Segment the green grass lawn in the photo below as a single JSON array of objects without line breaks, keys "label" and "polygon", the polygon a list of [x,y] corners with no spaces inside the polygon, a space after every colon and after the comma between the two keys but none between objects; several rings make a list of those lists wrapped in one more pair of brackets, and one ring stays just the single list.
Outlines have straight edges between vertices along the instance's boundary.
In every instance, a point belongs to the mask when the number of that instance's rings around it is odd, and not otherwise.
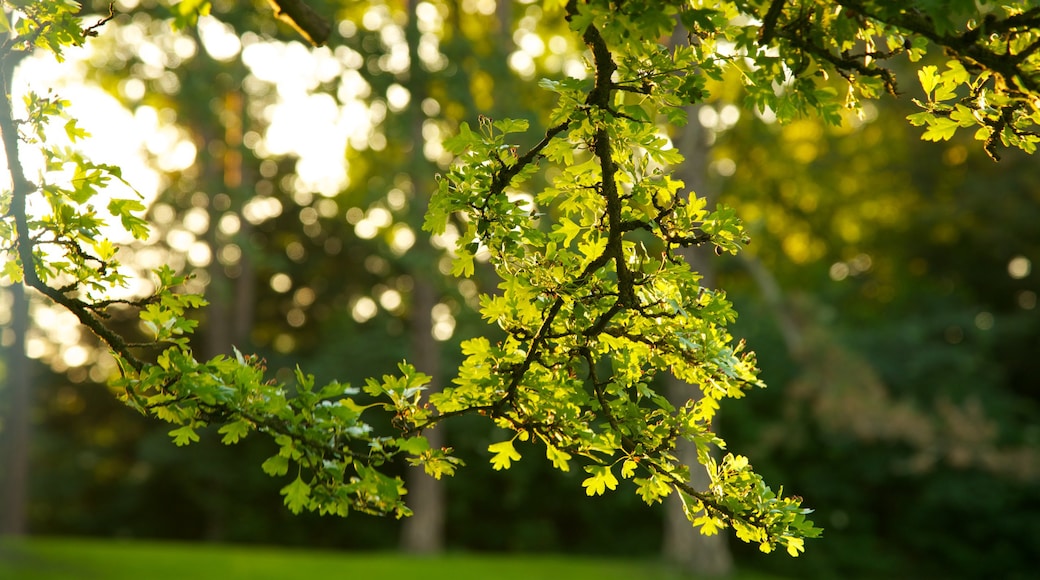
[{"label": "green grass lawn", "polygon": [[[456,554],[427,558],[388,553],[352,553],[222,545],[78,539],[30,538],[22,540],[0,539],[0,579],[5,580],[268,580],[297,579],[448,580],[679,580],[679,575],[655,562],[647,561],[548,555],[492,555]],[[740,575],[740,580],[769,580],[760,576]]]}]

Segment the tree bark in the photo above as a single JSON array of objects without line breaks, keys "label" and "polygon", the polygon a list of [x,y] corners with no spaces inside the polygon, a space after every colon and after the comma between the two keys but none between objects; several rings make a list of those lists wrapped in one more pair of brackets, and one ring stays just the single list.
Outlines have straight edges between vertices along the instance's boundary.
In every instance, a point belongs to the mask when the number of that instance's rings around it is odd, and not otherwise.
[{"label": "tree bark", "polygon": [[[425,473],[422,467],[409,467],[407,474],[408,502],[415,514],[406,520],[402,529],[401,546],[404,551],[417,554],[431,554],[443,551],[444,543],[445,497],[443,484]],[[427,280],[416,277],[414,283],[411,322],[411,342],[412,360],[417,369],[434,377],[427,393],[439,390],[438,376],[439,372],[439,343],[433,338],[431,312],[437,301],[433,285]],[[423,432],[433,449],[444,446],[443,427],[437,427]]]},{"label": "tree bark", "polygon": [[29,471],[29,450],[31,439],[31,392],[30,369],[25,347],[27,330],[29,326],[28,301],[23,284],[14,284],[9,288],[12,298],[12,304],[10,328],[13,334],[12,344],[5,350],[4,386],[1,392],[7,395],[6,416],[0,429],[3,435],[2,487],[2,509],[0,513],[0,535],[19,536],[28,532],[27,514]]},{"label": "tree bark", "polygon": [[[26,340],[29,327],[29,302],[24,283],[10,285],[12,300],[10,328],[13,334],[11,346],[5,349],[4,385],[0,390],[0,396],[7,395],[6,415],[0,427],[3,441],[0,445],[0,491],[3,495],[0,501],[0,535],[24,535],[28,529],[27,507],[29,496],[29,452],[31,441],[31,396],[30,363],[26,350]],[[14,199],[21,198],[21,202],[12,201],[11,212],[24,223],[25,200],[33,187],[26,179],[18,163],[19,158],[17,130],[11,107],[12,92],[11,87],[16,66],[28,53],[11,51],[6,47],[0,57],[0,134],[3,140],[2,153],[5,157],[11,177]],[[29,243],[24,230],[19,232],[18,251],[22,258],[27,280],[35,278],[34,265],[26,248]]]}]

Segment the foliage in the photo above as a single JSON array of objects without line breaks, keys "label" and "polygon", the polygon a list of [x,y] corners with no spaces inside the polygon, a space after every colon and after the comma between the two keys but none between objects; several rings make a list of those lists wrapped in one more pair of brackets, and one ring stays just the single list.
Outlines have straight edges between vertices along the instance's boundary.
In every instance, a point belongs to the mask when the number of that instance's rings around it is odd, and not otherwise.
[{"label": "foliage", "polygon": [[[787,488],[799,490],[816,509],[815,518],[835,533],[787,573],[818,577],[1027,577],[1036,540],[1019,530],[1036,518],[1036,502],[1028,498],[1037,481],[1040,450],[1033,435],[1038,409],[1028,391],[1036,368],[1034,356],[1040,322],[1032,299],[1037,273],[1012,272],[1009,265],[1037,255],[1037,202],[1040,198],[1032,157],[1011,151],[994,164],[964,131],[940,145],[912,139],[920,131],[901,121],[915,106],[907,99],[881,103],[865,122],[830,128],[808,118],[782,126],[745,117],[719,135],[712,152],[737,168],[722,181],[720,199],[737,207],[754,241],[742,259],[730,260],[720,277],[742,315],[732,329],[754,347],[770,388],[738,406],[723,407],[727,441],[748,453],[767,480],[782,476]],[[756,280],[756,270],[768,271],[782,290],[782,300],[762,308],[747,297],[767,293]],[[982,544],[1004,546],[1000,559],[989,558]],[[782,558],[763,562],[763,566],[784,568]]]},{"label": "foliage", "polygon": [[[718,253],[737,252],[748,240],[732,208],[709,209],[668,174],[682,160],[657,123],[684,124],[686,105],[706,98],[709,79],[740,76],[747,105],[787,122],[813,112],[831,123],[897,85],[886,62],[905,53],[913,62],[941,47],[943,67],[918,70],[927,97],[910,122],[926,126],[925,140],[950,139],[959,127],[971,127],[993,157],[1001,146],[1033,152],[1037,141],[1040,8],[1028,2],[856,2],[720,2],[708,6],[656,0],[621,3],[547,0],[545,12],[565,16],[571,34],[587,48],[589,78],[543,82],[558,97],[547,132],[526,151],[518,144],[528,125],[521,120],[480,118],[475,130],[465,123],[445,145],[458,159],[441,179],[426,217],[425,229],[442,234],[450,221],[463,227],[454,274],[472,275],[474,260],[486,255],[500,277],[502,294],[481,297],[481,313],[505,332],[503,340],[469,339],[454,387],[424,400],[426,376],[401,363],[399,375],[368,380],[363,391],[377,402],[356,400],[359,391],[336,382],[321,385],[299,370],[292,389],[266,378],[262,359],[239,354],[199,362],[186,342],[195,324],[185,313],[203,300],[173,291],[185,281],[166,267],[155,271],[157,293],[135,302],[110,297],[125,281],[105,229],[117,224],[137,238],[146,235],[137,199],[112,199],[104,216],[94,208],[100,188],[122,172],[48,143],[41,127],[63,115],[60,98],[29,94],[26,121],[17,125],[8,99],[0,99],[0,121],[14,188],[2,197],[5,273],[69,309],[114,352],[122,375],[115,383],[130,406],[174,425],[170,435],[179,446],[197,440],[199,428],[215,424],[228,445],[256,431],[270,436],[279,449],[262,464],[265,473],[292,478],[281,490],[289,509],[345,516],[351,511],[408,516],[402,481],[384,471],[389,461],[402,457],[437,477],[452,474],[459,462],[448,449],[431,448],[421,432],[448,418],[476,413],[513,434],[489,447],[495,468],[505,469],[523,456],[516,442],[540,443],[548,460],[562,472],[581,462],[588,495],[599,495],[629,478],[648,505],[677,492],[692,523],[708,534],[726,526],[765,552],[781,547],[796,556],[818,531],[799,499],[774,492],[739,454],[714,460],[708,451],[725,443],[709,428],[720,402],[760,385],[753,356],[725,330],[736,316],[722,291],[705,288],[680,255],[683,248],[711,244]],[[6,57],[34,47],[56,52],[99,31],[79,24],[76,3],[11,2],[5,21],[16,33],[2,48]],[[146,344],[130,342],[104,322],[115,305],[136,307],[150,336]],[[653,375],[666,370],[698,387],[700,395],[677,408],[652,388]],[[689,469],[673,456],[678,438],[694,442],[712,483],[706,491],[689,487]],[[22,173],[18,151],[27,146],[44,158],[44,169],[34,183]],[[177,24],[191,25],[210,3],[192,1],[174,5]],[[668,50],[658,42],[674,32],[679,19],[690,43]],[[390,434],[379,434],[367,418],[382,412],[392,417]],[[71,142],[83,135],[70,118],[63,123]],[[550,176],[547,186],[534,188],[536,175]]]}]

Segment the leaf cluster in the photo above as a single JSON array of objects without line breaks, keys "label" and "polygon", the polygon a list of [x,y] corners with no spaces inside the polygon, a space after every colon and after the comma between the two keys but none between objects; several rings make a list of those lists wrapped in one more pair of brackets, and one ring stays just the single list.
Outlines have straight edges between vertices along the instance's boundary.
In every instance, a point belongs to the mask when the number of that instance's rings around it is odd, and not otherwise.
[{"label": "leaf cluster", "polygon": [[[801,113],[807,104],[830,120],[843,107],[858,110],[861,100],[875,98],[883,92],[898,94],[896,56],[915,64],[927,58],[940,60],[946,69],[937,83],[934,64],[918,69],[927,100],[917,102],[923,111],[909,117],[912,124],[926,127],[925,140],[947,140],[960,128],[976,128],[975,138],[984,142],[987,153],[996,161],[1001,148],[1013,147],[1032,153],[1037,146],[1040,111],[1035,96],[1040,86],[1040,7],[1034,2],[1007,1],[961,2],[870,0],[839,0],[831,2],[800,0],[737,2],[740,10],[763,15],[761,33],[753,40],[743,35],[743,47],[753,64],[746,74],[747,84],[758,88],[748,93],[758,106],[771,106],[781,120],[790,118],[792,112]],[[834,72],[845,81],[845,88],[825,83]]]},{"label": "leaf cluster", "polygon": [[[671,0],[547,0],[547,13],[565,13],[572,36],[584,43],[589,78],[542,81],[557,98],[547,131],[527,150],[520,145],[529,129],[526,121],[480,117],[475,128],[465,123],[444,145],[457,159],[439,181],[423,228],[442,234],[450,222],[462,225],[452,272],[469,277],[486,257],[501,280],[498,294],[481,296],[481,315],[506,333],[497,343],[481,336],[462,344],[464,359],[450,388],[424,399],[429,377],[402,363],[398,375],[367,380],[363,392],[335,382],[317,386],[313,377],[297,369],[293,388],[267,380],[263,360],[241,354],[198,361],[188,343],[195,324],[187,312],[205,303],[200,296],[178,292],[185,280],[167,267],[158,269],[155,295],[132,303],[106,297],[125,282],[105,228],[119,227],[138,240],[148,236],[141,199],[109,199],[99,211],[99,195],[113,180],[122,181],[119,168],[92,162],[72,148],[49,145],[45,128],[58,120],[72,143],[85,136],[57,96],[29,94],[27,119],[17,123],[5,98],[0,118],[14,188],[0,197],[5,276],[27,284],[74,313],[117,354],[122,374],[115,382],[128,405],[175,426],[169,433],[178,446],[193,443],[207,425],[218,425],[224,443],[233,444],[256,431],[272,438],[278,450],[260,466],[267,474],[292,478],[281,490],[288,508],[344,516],[351,511],[406,516],[404,485],[389,467],[401,459],[436,477],[451,475],[461,463],[448,449],[434,449],[421,433],[454,416],[476,413],[512,435],[488,447],[494,469],[507,469],[522,457],[518,442],[538,445],[556,469],[583,468],[585,493],[598,496],[628,480],[648,505],[677,493],[690,520],[706,534],[731,526],[739,538],[768,551],[783,547],[793,556],[803,550],[803,539],[820,535],[799,498],[772,491],[740,454],[713,459],[713,451],[726,445],[710,427],[723,398],[740,398],[759,382],[754,356],[726,330],[736,316],[723,291],[706,287],[684,259],[684,249],[709,245],[719,253],[739,251],[748,239],[732,208],[711,208],[670,173],[682,161],[665,128],[686,122],[686,106],[707,97],[711,82],[735,75],[743,82],[746,104],[785,121],[813,112],[834,123],[863,100],[898,91],[894,72],[883,65],[901,54],[916,63],[936,46],[944,48],[945,69],[924,65],[918,74],[926,95],[911,123],[926,126],[925,140],[948,139],[958,128],[971,126],[993,156],[998,145],[1035,150],[1040,90],[1037,86],[1040,10],[1030,2],[933,2],[780,0],[720,2],[707,7]],[[12,2],[0,25],[14,32],[3,53],[37,47],[59,53],[96,30],[79,28],[76,2],[22,2]],[[130,343],[103,322],[115,304],[137,308],[149,341]],[[690,468],[675,457],[678,440],[692,441],[712,483],[702,491],[689,486]],[[654,377],[666,371],[695,386],[688,401],[675,406],[656,389]],[[34,183],[20,172],[17,149],[29,146],[41,152],[46,168]],[[205,0],[176,3],[174,25],[189,26],[210,7]],[[390,417],[390,434],[377,433],[364,413]],[[675,34],[678,20],[689,42],[668,48],[661,40]],[[44,200],[29,212],[28,196]]]}]

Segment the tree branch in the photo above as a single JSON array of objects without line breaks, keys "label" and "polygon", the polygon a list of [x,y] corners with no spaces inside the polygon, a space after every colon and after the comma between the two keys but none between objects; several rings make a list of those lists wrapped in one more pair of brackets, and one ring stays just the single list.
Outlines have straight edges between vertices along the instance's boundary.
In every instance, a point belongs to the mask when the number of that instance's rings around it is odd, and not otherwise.
[{"label": "tree branch", "polygon": [[321,46],[327,41],[331,31],[331,23],[316,12],[302,0],[269,0],[276,17],[290,25],[315,46]]},{"label": "tree branch", "polygon": [[46,284],[37,274],[34,245],[29,226],[27,212],[27,197],[38,189],[25,175],[19,160],[19,138],[11,104],[12,93],[10,87],[16,62],[27,53],[9,51],[3,57],[2,80],[2,93],[0,100],[0,134],[13,188],[10,212],[14,219],[17,239],[15,243],[18,257],[22,263],[23,277],[26,285],[35,289],[76,315],[79,320],[107,344],[113,351],[123,358],[136,370],[143,368],[143,362],[130,352],[127,342],[120,336],[104,325],[98,317],[82,302]]}]

